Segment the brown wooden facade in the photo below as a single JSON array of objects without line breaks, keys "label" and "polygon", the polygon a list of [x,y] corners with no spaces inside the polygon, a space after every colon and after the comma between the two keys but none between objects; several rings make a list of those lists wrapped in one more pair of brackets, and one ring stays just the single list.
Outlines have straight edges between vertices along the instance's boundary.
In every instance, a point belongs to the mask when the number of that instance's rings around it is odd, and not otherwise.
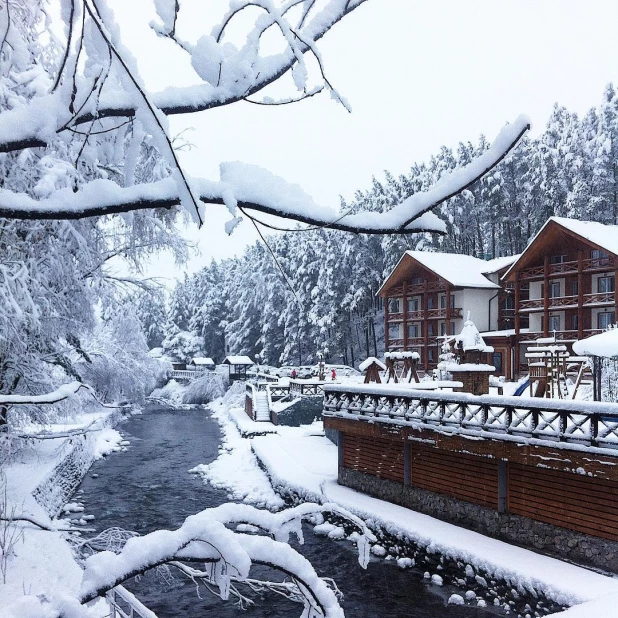
[{"label": "brown wooden facade", "polygon": [[[414,351],[420,354],[419,368],[429,371],[437,366],[444,335],[454,335],[459,333],[467,316],[462,293],[469,289],[453,284],[410,256],[406,254],[377,293],[384,299],[385,351]],[[488,328],[511,328],[514,321],[514,312],[509,289],[469,288],[482,296],[481,304],[486,312],[489,302],[495,303],[494,314],[486,318]],[[506,269],[496,275],[496,282]],[[457,261],[457,254],[453,254],[453,260]]]},{"label": "brown wooden facade", "polygon": [[462,436],[444,434],[428,429],[400,427],[395,432],[392,426],[339,418],[324,417],[325,428],[338,431],[341,452],[340,467],[492,509],[499,513],[516,515],[610,541],[618,541],[618,452],[601,455],[536,445],[525,445],[490,439],[471,441]]},{"label": "brown wooden facade", "polygon": [[567,344],[603,331],[609,325],[615,322],[618,303],[615,291],[615,284],[618,273],[618,256],[592,241],[561,225],[555,219],[549,221],[522,255],[506,274],[504,280],[506,285],[512,286],[514,302],[514,326],[519,374],[527,373],[524,355],[527,343],[542,337],[552,337]]}]

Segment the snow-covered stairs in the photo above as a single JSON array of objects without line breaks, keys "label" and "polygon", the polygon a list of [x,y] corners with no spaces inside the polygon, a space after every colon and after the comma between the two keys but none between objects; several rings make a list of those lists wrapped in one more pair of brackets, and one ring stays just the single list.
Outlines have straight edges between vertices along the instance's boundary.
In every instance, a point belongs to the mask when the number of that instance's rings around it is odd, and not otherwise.
[{"label": "snow-covered stairs", "polygon": [[264,391],[256,391],[254,397],[254,409],[255,421],[270,421],[270,412],[268,400],[268,394]]}]

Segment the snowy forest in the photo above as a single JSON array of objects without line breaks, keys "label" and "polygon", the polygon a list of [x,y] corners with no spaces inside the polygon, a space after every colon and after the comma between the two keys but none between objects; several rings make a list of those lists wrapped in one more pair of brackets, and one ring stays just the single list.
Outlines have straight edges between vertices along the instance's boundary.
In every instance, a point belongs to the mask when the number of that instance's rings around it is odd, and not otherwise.
[{"label": "snowy forest", "polygon": [[[551,215],[618,224],[618,97],[613,86],[607,85],[600,104],[581,117],[556,104],[544,131],[536,138],[525,136],[511,156],[479,181],[435,210],[447,225],[447,235],[422,233],[411,237],[354,235],[334,230],[318,229],[302,230],[301,226],[288,233],[266,236],[267,246],[260,242],[248,248],[240,258],[215,262],[178,284],[171,295],[165,328],[164,295],[141,295],[137,313],[149,333],[149,345],[163,345],[167,353],[181,359],[204,353],[220,361],[227,352],[249,354],[265,364],[312,363],[321,351],[329,361],[354,365],[367,356],[380,354],[383,346],[383,327],[380,300],[375,295],[383,279],[407,249],[451,252],[490,258],[519,253]],[[357,191],[352,201],[341,200],[341,212],[385,211],[392,205],[434,184],[445,172],[466,164],[490,146],[483,135],[476,144],[460,142],[455,151],[445,146],[427,162],[412,164],[409,173],[396,177],[386,171],[383,182],[374,177],[371,188]]]}]

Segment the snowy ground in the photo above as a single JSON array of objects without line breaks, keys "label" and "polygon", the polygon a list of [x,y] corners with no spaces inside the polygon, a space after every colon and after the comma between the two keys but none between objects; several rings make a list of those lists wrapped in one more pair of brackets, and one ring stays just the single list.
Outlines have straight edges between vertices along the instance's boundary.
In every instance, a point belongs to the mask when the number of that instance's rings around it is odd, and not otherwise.
[{"label": "snowy ground", "polygon": [[[53,597],[65,593],[77,595],[82,577],[82,570],[74,559],[66,539],[68,532],[42,530],[33,525],[10,526],[9,532],[15,529],[17,542],[8,558],[6,580],[0,572],[0,616],[8,615],[26,618],[29,614],[27,609],[28,595]],[[37,441],[16,453],[14,461],[3,466],[6,482],[6,493],[2,493],[2,509],[10,516],[28,516],[51,528],[71,526],[68,521],[51,519],[44,509],[33,497],[33,492],[51,473],[55,467],[72,450],[71,438]],[[99,458],[112,451],[121,449],[122,436],[115,429],[105,428],[94,433],[94,457]],[[60,432],[90,425],[93,421],[109,414],[110,413],[85,414],[70,425],[53,425],[46,428],[51,432]],[[74,513],[66,514],[66,518],[81,519],[85,523],[83,509],[79,504],[66,505]],[[92,609],[92,615],[97,617],[107,615],[107,604],[103,601]],[[7,605],[13,601],[25,603],[20,611],[13,609],[11,614],[4,614]],[[0,533],[6,529],[0,522]],[[79,437],[72,440],[83,440]]]},{"label": "snowy ground", "polygon": [[323,434],[321,423],[299,428],[274,426],[269,423],[254,423],[243,411],[241,394],[229,395],[210,405],[226,436],[220,457],[208,466],[200,466],[195,470],[218,487],[226,488],[233,497],[249,502],[253,500],[272,509],[282,504],[273,488],[303,496],[309,500],[338,503],[367,521],[395,534],[402,534],[422,546],[427,546],[433,551],[465,562],[482,569],[496,578],[509,580],[519,587],[539,591],[557,603],[575,606],[558,615],[570,618],[618,618],[618,578],[610,577],[475,533],[393,504],[373,498],[337,484],[337,448]]}]

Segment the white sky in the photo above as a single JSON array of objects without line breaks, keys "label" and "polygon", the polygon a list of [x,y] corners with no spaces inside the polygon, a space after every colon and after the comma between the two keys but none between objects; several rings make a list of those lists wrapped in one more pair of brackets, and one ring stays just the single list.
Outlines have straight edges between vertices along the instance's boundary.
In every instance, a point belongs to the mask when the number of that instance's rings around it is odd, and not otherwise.
[{"label": "white sky", "polygon": [[[532,119],[536,133],[543,129],[555,101],[580,114],[599,103],[605,84],[618,81],[618,44],[616,38],[618,3],[614,0],[517,0],[370,0],[336,25],[320,44],[329,79],[352,105],[352,115],[324,94],[295,105],[266,108],[245,103],[171,119],[172,134],[193,126],[187,135],[196,147],[181,158],[190,175],[219,179],[218,163],[237,160],[255,164],[302,186],[317,202],[337,206],[340,194],[349,199],[357,189],[368,189],[373,175],[382,180],[384,169],[397,175],[406,172],[413,162],[426,160],[443,145],[455,147],[459,141],[476,141],[481,132],[492,140],[504,123],[526,112]],[[132,49],[151,91],[195,78],[183,55],[149,31],[147,24],[154,15],[151,0],[109,0],[117,15],[126,45]],[[222,228],[230,213],[214,205],[203,229],[189,228],[186,236],[198,243],[201,254],[180,271],[166,255],[154,260],[148,274],[171,278],[195,271],[215,258],[237,256],[258,237],[249,222],[243,222],[229,238]],[[186,19],[178,24],[183,36],[192,41],[209,32],[228,4],[221,0],[181,0]],[[291,85],[277,90],[285,96],[295,94]]]}]

